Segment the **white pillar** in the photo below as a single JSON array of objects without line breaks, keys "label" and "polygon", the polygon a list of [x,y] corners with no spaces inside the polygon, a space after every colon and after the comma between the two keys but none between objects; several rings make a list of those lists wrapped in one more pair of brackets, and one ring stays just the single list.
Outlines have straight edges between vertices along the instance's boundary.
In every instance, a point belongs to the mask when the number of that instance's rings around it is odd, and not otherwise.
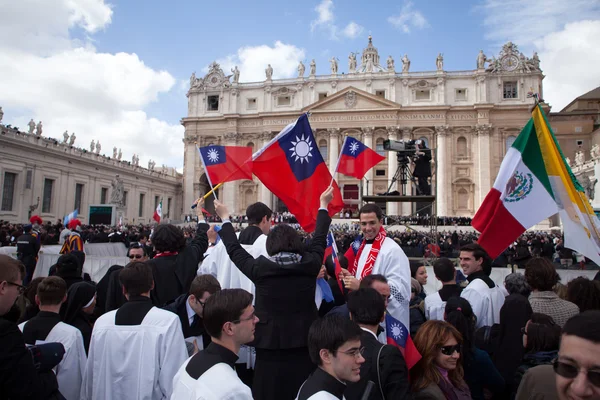
[{"label": "white pillar", "polygon": [[[373,137],[374,127],[366,127],[362,128],[363,138],[363,143],[368,147],[372,149],[373,147]],[[368,189],[365,187],[364,195],[374,194],[373,168],[366,173],[365,177],[368,183]]]},{"label": "white pillar", "polygon": [[185,150],[184,160],[183,195],[184,206],[183,209],[183,214],[191,213],[189,208],[198,197],[199,193],[195,193],[195,186],[196,166],[200,164],[198,152],[196,148],[196,141],[197,137],[193,136],[188,137],[183,139]]},{"label": "white pillar", "polygon": [[[412,203],[408,202],[403,202],[400,206],[402,216],[407,216],[412,214],[413,210]],[[402,140],[407,141],[412,139],[412,133],[413,127],[402,127],[401,130],[402,136]],[[414,193],[412,187],[413,189],[413,185],[411,182],[407,182],[406,189],[406,195],[411,195]],[[399,192],[401,192],[401,187],[398,188]]]},{"label": "white pillar", "polygon": [[490,148],[491,125],[487,124],[480,124],[476,126],[476,132],[478,136],[479,151],[478,160],[477,159],[479,170],[478,176],[479,196],[478,203],[475,208],[476,210],[480,206],[491,188],[491,178],[490,163],[491,159]]},{"label": "white pillar", "polygon": [[[272,209],[273,208],[272,199],[272,194],[268,188],[261,182],[258,182],[259,188],[259,201],[263,203]],[[262,142],[262,146],[264,146],[270,141],[273,136],[271,132],[265,131],[261,136]]]},{"label": "white pillar", "polygon": [[[236,181],[232,182],[227,182],[223,184],[222,189],[223,187],[222,194],[218,199],[224,203],[232,214],[237,214],[240,212],[237,208],[238,204],[236,200],[236,196],[237,192],[236,190],[237,182]],[[234,132],[224,134],[225,146],[236,146],[239,134]]]},{"label": "white pillar", "polygon": [[436,193],[437,215],[442,216],[449,216],[448,197],[451,197],[451,194],[448,183],[448,178],[450,175],[448,170],[451,166],[447,157],[447,153],[449,130],[447,126],[436,126],[437,140],[436,152],[437,156],[437,161],[435,169],[436,173]]},{"label": "white pillar", "polygon": [[[397,169],[397,157],[395,152],[387,152],[388,174],[388,186],[390,189],[390,191],[398,190],[398,186],[395,182],[390,188],[390,184],[392,183],[392,179]],[[399,208],[398,203],[387,203],[387,215],[398,215]],[[397,137],[399,128],[396,126],[390,126],[392,127],[387,127],[388,137],[389,140],[397,140]]]},{"label": "white pillar", "polygon": [[337,180],[337,172],[334,177],[334,171],[336,167],[340,151],[339,146],[339,136],[340,128],[330,128],[327,130],[329,134],[329,138],[328,157],[329,169],[333,177]]}]

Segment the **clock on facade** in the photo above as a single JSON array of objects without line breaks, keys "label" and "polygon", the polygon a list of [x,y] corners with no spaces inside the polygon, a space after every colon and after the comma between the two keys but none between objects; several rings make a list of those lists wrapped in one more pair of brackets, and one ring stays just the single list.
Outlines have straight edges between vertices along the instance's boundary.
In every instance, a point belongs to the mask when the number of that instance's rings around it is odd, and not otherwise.
[{"label": "clock on facade", "polygon": [[519,61],[518,57],[514,55],[508,55],[503,58],[502,58],[501,62],[502,66],[505,71],[513,71],[518,67]]}]

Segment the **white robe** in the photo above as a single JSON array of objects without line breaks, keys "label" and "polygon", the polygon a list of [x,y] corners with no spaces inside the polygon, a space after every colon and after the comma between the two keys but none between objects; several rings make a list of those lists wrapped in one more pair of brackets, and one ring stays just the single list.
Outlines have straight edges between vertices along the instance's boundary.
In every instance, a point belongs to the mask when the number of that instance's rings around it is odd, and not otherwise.
[{"label": "white robe", "polygon": [[[47,342],[57,342],[62,344],[66,350],[62,360],[54,369],[61,394],[68,400],[79,400],[80,394],[87,359],[82,335],[79,329],[60,321],[50,332],[44,341],[37,340],[36,344]],[[23,331],[27,321],[19,325],[19,329]]]},{"label": "white robe", "polygon": [[424,304],[425,318],[428,320],[444,320],[444,317],[446,302],[442,300],[438,292],[432,294],[425,297]]},{"label": "white robe", "polygon": [[[372,270],[371,274],[379,274],[384,276],[388,281],[391,292],[391,297],[389,301],[387,312],[392,316],[403,323],[410,332],[409,304],[411,295],[411,277],[409,260],[399,245],[393,239],[386,237],[382,245]],[[361,254],[355,277],[359,280],[372,246],[371,244],[366,244]]]},{"label": "white robe", "polygon": [[474,313],[477,318],[476,329],[485,326],[491,326],[496,323],[500,323],[500,310],[504,303],[505,297],[502,291],[497,285],[492,289],[481,279],[475,279],[461,292],[461,297],[469,301]]},{"label": "white robe", "polygon": [[104,314],[95,323],[90,344],[87,364],[81,394],[81,399],[115,400],[128,399],[151,400],[168,399],[172,392],[173,379],[178,370],[188,357],[179,318],[175,313],[153,307],[146,315],[140,325],[115,325],[116,310]]}]

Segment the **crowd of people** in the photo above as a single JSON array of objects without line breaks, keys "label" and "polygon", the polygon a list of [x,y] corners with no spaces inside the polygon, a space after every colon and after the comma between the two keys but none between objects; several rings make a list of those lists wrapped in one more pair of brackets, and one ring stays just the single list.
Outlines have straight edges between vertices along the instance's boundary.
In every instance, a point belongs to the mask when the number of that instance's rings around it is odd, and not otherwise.
[{"label": "crowd of people", "polygon": [[[30,280],[30,261],[0,254],[0,394],[9,399],[311,399],[600,399],[600,281],[579,277],[561,286],[552,258],[562,259],[564,248],[560,237],[534,233],[524,235],[513,247],[526,247],[525,274],[511,273],[500,287],[489,278],[495,261],[474,240],[474,233],[440,233],[436,241],[415,232],[385,232],[383,212],[373,203],[359,209],[359,230],[349,225],[332,226],[327,208],[333,196],[331,187],[321,195],[315,230],[309,235],[286,223],[272,224],[273,213],[264,203],[251,204],[246,211],[247,228],[238,230],[225,204],[215,200],[215,211],[222,223],[218,226],[207,224],[199,199],[197,226],[183,228],[161,223],[150,232],[147,226],[129,227],[127,231],[69,224],[61,255],[48,276]],[[78,243],[112,240],[127,243],[129,264],[112,266],[99,282],[92,282],[83,271],[84,254]],[[15,244],[34,246],[53,230],[61,238],[60,225],[45,225],[36,219],[29,226],[2,224],[3,231],[12,238],[20,231]],[[429,277],[423,261],[408,260],[407,253],[411,247],[433,257],[433,271],[442,288],[433,294],[423,291]],[[331,254],[326,237],[333,231],[340,253]],[[458,257],[459,269],[448,256]]]}]

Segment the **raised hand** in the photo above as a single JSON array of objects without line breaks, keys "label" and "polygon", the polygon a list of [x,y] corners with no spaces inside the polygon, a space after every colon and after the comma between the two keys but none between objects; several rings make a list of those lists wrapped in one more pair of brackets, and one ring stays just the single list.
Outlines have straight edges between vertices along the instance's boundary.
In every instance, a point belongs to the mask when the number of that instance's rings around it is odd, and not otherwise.
[{"label": "raised hand", "polygon": [[321,194],[320,198],[320,202],[321,208],[327,208],[329,204],[332,201],[333,197],[333,192],[334,190],[332,186],[330,186]]},{"label": "raised hand", "polygon": [[218,200],[214,200],[215,211],[218,216],[224,221],[225,220],[229,220],[230,218],[229,212],[226,205],[222,203]]}]

